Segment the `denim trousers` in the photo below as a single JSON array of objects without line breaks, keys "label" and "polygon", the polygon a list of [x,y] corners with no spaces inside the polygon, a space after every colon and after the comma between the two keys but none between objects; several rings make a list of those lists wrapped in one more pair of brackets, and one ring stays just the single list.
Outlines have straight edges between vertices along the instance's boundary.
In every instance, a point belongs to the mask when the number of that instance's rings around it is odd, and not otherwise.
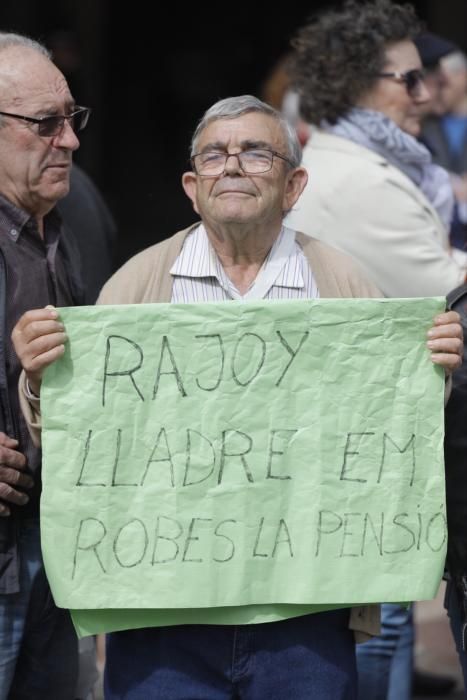
[{"label": "denim trousers", "polygon": [[353,634],[348,628],[349,610],[340,610],[309,615],[277,622],[239,626],[209,625],[185,625],[118,632],[108,635],[104,687],[106,700],[154,700],[357,700],[357,680]]},{"label": "denim trousers", "polygon": [[21,523],[19,546],[20,576],[20,592],[16,594],[0,594],[0,700],[72,700],[75,696],[75,691],[78,667],[77,640],[68,611],[60,609],[55,606],[45,574],[41,553],[39,520],[33,519]]},{"label": "denim trousers", "polygon": [[382,604],[381,609],[381,634],[367,642],[357,646],[357,658],[359,693],[359,700],[410,700],[412,687],[414,632],[413,614],[411,609],[395,604]]},{"label": "denim trousers", "polygon": [[445,594],[444,605],[447,611],[450,623],[451,629],[454,639],[458,656],[462,670],[465,688],[467,689],[467,650],[463,649],[462,638],[462,627],[463,625],[461,605],[454,584],[450,581],[448,581]]}]

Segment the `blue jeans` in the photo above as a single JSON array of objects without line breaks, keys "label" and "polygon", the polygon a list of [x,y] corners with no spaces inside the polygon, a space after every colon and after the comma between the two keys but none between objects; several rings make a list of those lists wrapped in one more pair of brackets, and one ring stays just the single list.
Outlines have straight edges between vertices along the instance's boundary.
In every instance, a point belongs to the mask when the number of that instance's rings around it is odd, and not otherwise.
[{"label": "blue jeans", "polygon": [[359,693],[359,700],[410,700],[411,694],[413,663],[414,629],[412,610],[394,604],[383,604],[381,614],[381,635],[357,646],[357,658]]},{"label": "blue jeans", "polygon": [[153,628],[108,634],[104,684],[106,700],[156,700],[293,700],[357,700],[357,680],[353,634],[348,628],[348,609],[309,615],[277,622],[239,626],[207,625],[189,625]]},{"label": "blue jeans", "polygon": [[16,594],[0,595],[0,700],[72,700],[75,696],[77,672],[77,640],[68,611],[58,609],[54,604],[43,566],[40,547],[40,533],[38,520],[30,520],[21,524],[19,547],[20,573],[20,592]]},{"label": "blue jeans", "polygon": [[462,670],[465,688],[467,689],[467,651],[462,648],[462,615],[461,606],[454,584],[450,581],[448,581],[446,589],[444,604],[447,611],[453,636],[454,638],[459,659]]}]

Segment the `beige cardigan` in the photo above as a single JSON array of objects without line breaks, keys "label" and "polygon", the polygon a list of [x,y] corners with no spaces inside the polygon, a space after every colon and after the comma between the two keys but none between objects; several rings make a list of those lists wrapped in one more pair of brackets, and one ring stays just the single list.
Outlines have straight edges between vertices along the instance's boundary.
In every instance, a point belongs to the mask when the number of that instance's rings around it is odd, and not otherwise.
[{"label": "beige cardigan", "polygon": [[[171,301],[173,279],[169,272],[180,252],[186,236],[196,225],[179,232],[170,238],[143,251],[132,258],[110,278],[103,288],[97,302],[99,304],[121,304],[167,302]],[[365,281],[353,262],[348,257],[324,244],[301,233],[297,233],[296,238],[308,260],[318,287],[321,298],[374,298],[382,296],[378,289],[370,283]],[[369,605],[351,608],[349,627],[354,631],[356,642],[362,642],[379,633],[380,615],[379,605]],[[39,400],[27,400],[24,391],[24,374],[20,379],[20,403],[31,433],[37,445],[40,441],[40,411]]]},{"label": "beige cardigan", "polygon": [[[170,238],[143,251],[132,258],[117,271],[104,286],[97,301],[98,304],[114,304],[171,302],[173,279],[169,272],[180,252],[187,235],[198,223],[188,228],[180,231]],[[382,296],[381,292],[371,283],[366,281],[358,267],[349,257],[310,237],[301,233],[296,233],[296,239],[308,260],[320,293],[320,298],[373,298]]]},{"label": "beige cardigan", "polygon": [[443,296],[463,282],[466,274],[466,262],[461,267],[450,253],[447,233],[435,210],[418,187],[401,171],[377,153],[344,138],[314,129],[303,153],[303,165],[310,174],[308,183],[285,223],[344,252],[358,262],[366,278],[374,282],[386,297],[404,297]]}]

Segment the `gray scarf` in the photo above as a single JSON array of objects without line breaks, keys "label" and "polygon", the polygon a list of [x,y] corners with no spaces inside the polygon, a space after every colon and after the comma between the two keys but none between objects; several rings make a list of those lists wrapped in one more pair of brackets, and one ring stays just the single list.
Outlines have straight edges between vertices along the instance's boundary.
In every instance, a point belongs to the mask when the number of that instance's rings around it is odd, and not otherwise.
[{"label": "gray scarf", "polygon": [[390,119],[380,112],[367,109],[354,108],[342,118],[333,126],[323,122],[323,128],[328,132],[340,136],[380,154],[393,165],[404,173],[420,188],[437,212],[446,229],[449,231],[453,214],[454,198],[449,176],[445,169],[433,163],[430,153],[427,148],[410,135],[402,130]]}]

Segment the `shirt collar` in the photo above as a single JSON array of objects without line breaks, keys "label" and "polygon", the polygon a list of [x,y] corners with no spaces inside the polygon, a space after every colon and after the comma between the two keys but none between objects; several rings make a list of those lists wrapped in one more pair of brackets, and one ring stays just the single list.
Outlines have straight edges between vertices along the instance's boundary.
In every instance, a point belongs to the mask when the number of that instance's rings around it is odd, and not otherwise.
[{"label": "shirt collar", "polygon": [[[211,244],[203,224],[202,223],[187,236],[181,252],[170,270],[171,275],[193,278],[215,278],[223,287],[231,285]],[[259,281],[262,276],[267,273],[272,285],[299,289],[304,287],[304,282],[299,261],[300,249],[295,240],[295,231],[287,227],[283,226],[279,235],[274,243],[259,272],[254,284]],[[269,272],[273,277],[272,282]]]},{"label": "shirt collar", "polygon": [[204,225],[202,223],[193,230],[188,235],[185,241],[181,252],[170,270],[170,274],[178,276],[197,278],[217,277],[217,257],[209,241]]},{"label": "shirt collar", "polygon": [[300,289],[304,287],[304,281],[302,273],[301,260],[302,253],[300,248],[296,241],[296,232],[284,225],[280,235],[275,242],[265,263],[267,264],[274,261],[279,272],[274,281],[274,286],[293,288]]},{"label": "shirt collar", "polygon": [[[15,205],[0,193],[0,231],[5,231],[13,242],[17,242],[24,229],[39,236],[39,232],[35,218],[25,211]],[[45,237],[48,242],[54,243],[58,236],[61,226],[62,221],[58,211],[54,208],[44,217]]]},{"label": "shirt collar", "polygon": [[18,239],[23,229],[28,223],[31,217],[28,213],[16,206],[6,198],[0,194],[0,230],[6,232],[12,241],[16,242]]}]

